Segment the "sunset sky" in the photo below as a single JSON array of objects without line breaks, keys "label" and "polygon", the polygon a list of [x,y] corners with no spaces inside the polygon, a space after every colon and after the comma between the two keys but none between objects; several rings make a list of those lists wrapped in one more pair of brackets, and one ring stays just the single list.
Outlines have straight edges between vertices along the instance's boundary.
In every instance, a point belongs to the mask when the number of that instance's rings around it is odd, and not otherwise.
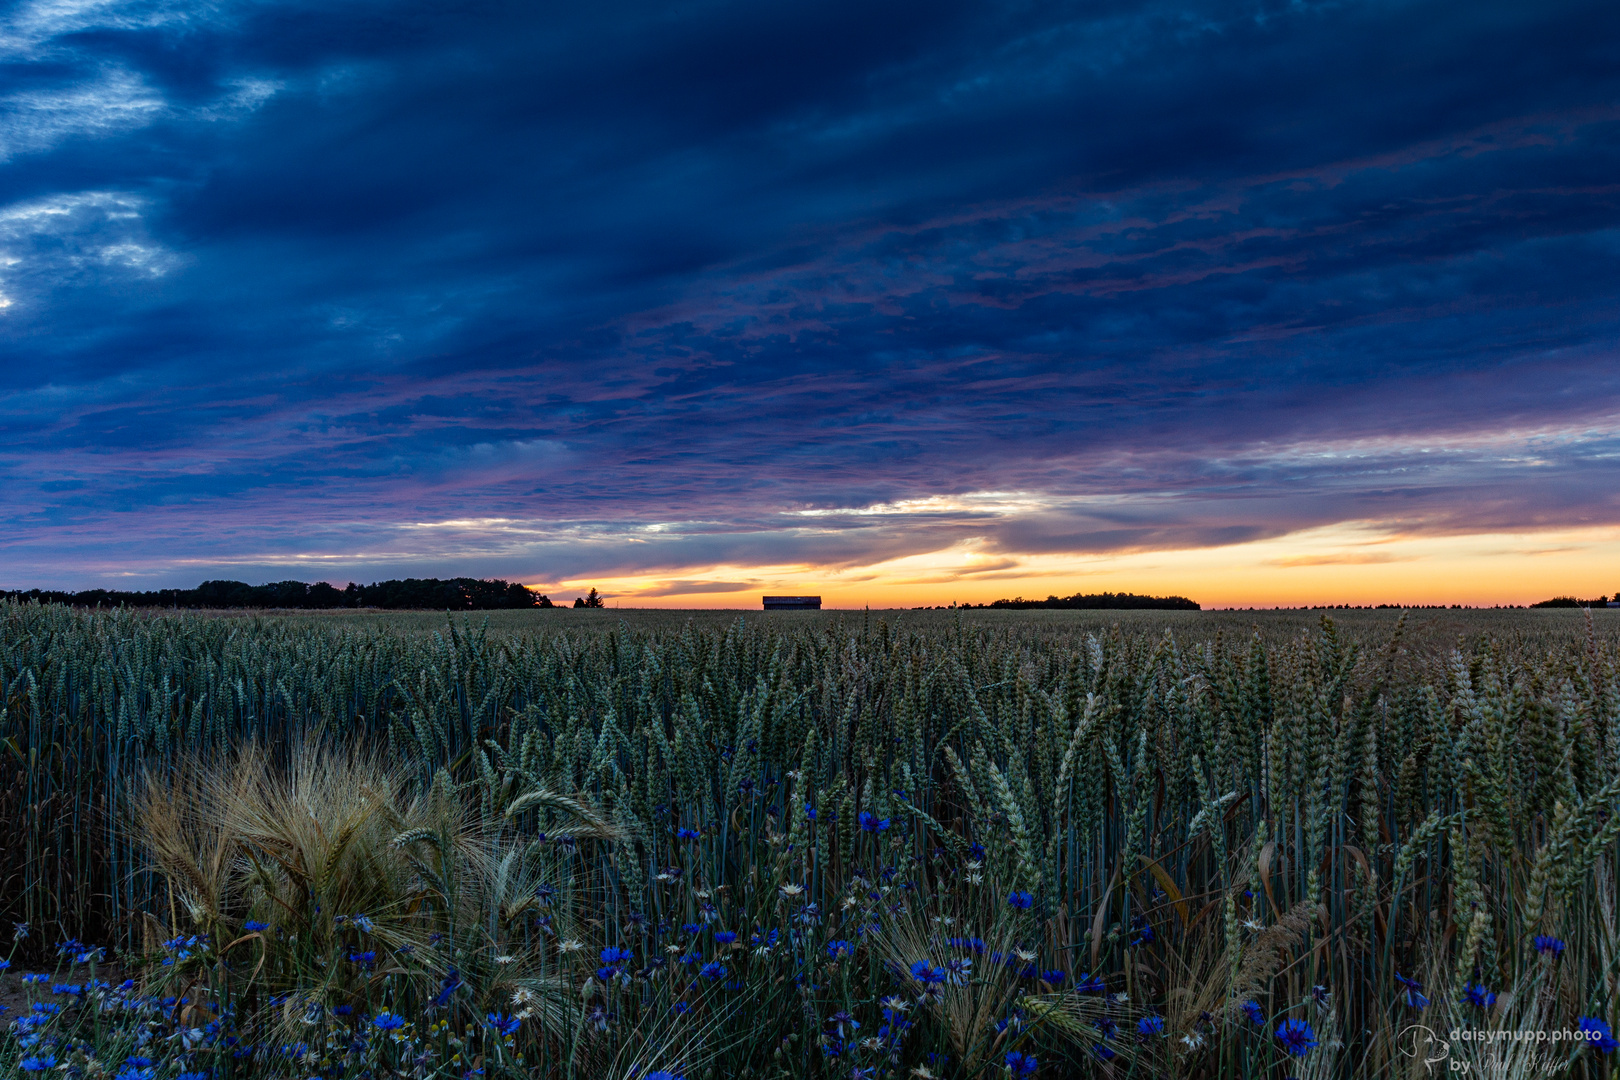
[{"label": "sunset sky", "polygon": [[832,606],[912,606],[1110,590],[1186,595],[1210,607],[1320,603],[1512,603],[1620,591],[1620,4],[1597,2],[774,3],[546,4],[24,0],[0,9],[0,586],[157,588],[216,578],[350,582],[413,576],[506,577],[569,600],[593,584],[622,606],[758,607],[760,593],[818,593]]}]

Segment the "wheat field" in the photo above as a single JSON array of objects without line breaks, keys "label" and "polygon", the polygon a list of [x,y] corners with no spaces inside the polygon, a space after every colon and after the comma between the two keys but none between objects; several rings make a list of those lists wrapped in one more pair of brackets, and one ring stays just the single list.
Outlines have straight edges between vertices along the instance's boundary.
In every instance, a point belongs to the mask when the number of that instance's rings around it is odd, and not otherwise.
[{"label": "wheat field", "polygon": [[1620,831],[1620,611],[1129,612],[498,612],[485,619],[415,613],[143,614],[0,605],[1,904],[11,927],[0,1068],[26,1074],[162,1080],[226,1077],[844,1077],[1419,1077],[1449,1070],[1475,1076],[1610,1076],[1619,967],[1614,878]]}]

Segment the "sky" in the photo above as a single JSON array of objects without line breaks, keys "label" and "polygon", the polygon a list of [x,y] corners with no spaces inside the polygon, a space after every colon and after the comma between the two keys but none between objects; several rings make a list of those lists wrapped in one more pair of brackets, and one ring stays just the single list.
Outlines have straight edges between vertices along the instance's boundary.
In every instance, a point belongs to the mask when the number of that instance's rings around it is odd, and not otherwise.
[{"label": "sky", "polygon": [[1186,595],[1210,607],[1320,603],[1509,603],[1620,591],[1620,8],[1610,2],[833,2],[603,4],[106,0],[24,0],[0,6],[0,586],[69,588],[189,586],[207,578],[349,582],[413,576],[504,577],[566,600],[595,585],[620,606],[757,607],[761,593],[821,594],[828,606],[915,606],[1104,590]]}]

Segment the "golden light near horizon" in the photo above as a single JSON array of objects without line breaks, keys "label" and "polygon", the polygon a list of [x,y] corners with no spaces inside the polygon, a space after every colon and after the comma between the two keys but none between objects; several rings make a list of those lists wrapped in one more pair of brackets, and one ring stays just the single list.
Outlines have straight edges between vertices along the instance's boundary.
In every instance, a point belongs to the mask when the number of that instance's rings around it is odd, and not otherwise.
[{"label": "golden light near horizon", "polygon": [[1611,594],[1620,588],[1620,527],[1456,535],[1409,535],[1375,523],[1347,523],[1253,542],[1216,547],[1086,555],[1005,555],[984,550],[980,541],[965,541],[939,551],[856,566],[716,566],[669,575],[635,574],[533,585],[565,602],[593,587],[625,607],[758,609],[761,594],[819,594],[825,608],[916,607],[1108,591],[1187,596],[1207,608],[1398,604],[1525,605],[1559,595]]}]

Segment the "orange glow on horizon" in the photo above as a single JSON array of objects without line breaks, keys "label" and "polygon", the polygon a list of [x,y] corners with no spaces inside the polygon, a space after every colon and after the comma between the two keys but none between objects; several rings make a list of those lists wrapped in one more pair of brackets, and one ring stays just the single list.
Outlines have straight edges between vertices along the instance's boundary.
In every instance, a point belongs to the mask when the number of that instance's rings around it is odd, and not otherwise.
[{"label": "orange glow on horizon", "polygon": [[1206,608],[1400,604],[1485,606],[1527,604],[1559,595],[1611,595],[1620,588],[1620,528],[1604,527],[1538,532],[1446,536],[1401,534],[1376,525],[1351,523],[1224,547],[1086,555],[1010,555],[982,550],[978,541],[968,541],[940,551],[861,566],[721,566],[532,584],[561,604],[596,587],[613,607],[760,609],[762,595],[821,595],[824,608],[907,608],[1108,591],[1187,596]]}]

